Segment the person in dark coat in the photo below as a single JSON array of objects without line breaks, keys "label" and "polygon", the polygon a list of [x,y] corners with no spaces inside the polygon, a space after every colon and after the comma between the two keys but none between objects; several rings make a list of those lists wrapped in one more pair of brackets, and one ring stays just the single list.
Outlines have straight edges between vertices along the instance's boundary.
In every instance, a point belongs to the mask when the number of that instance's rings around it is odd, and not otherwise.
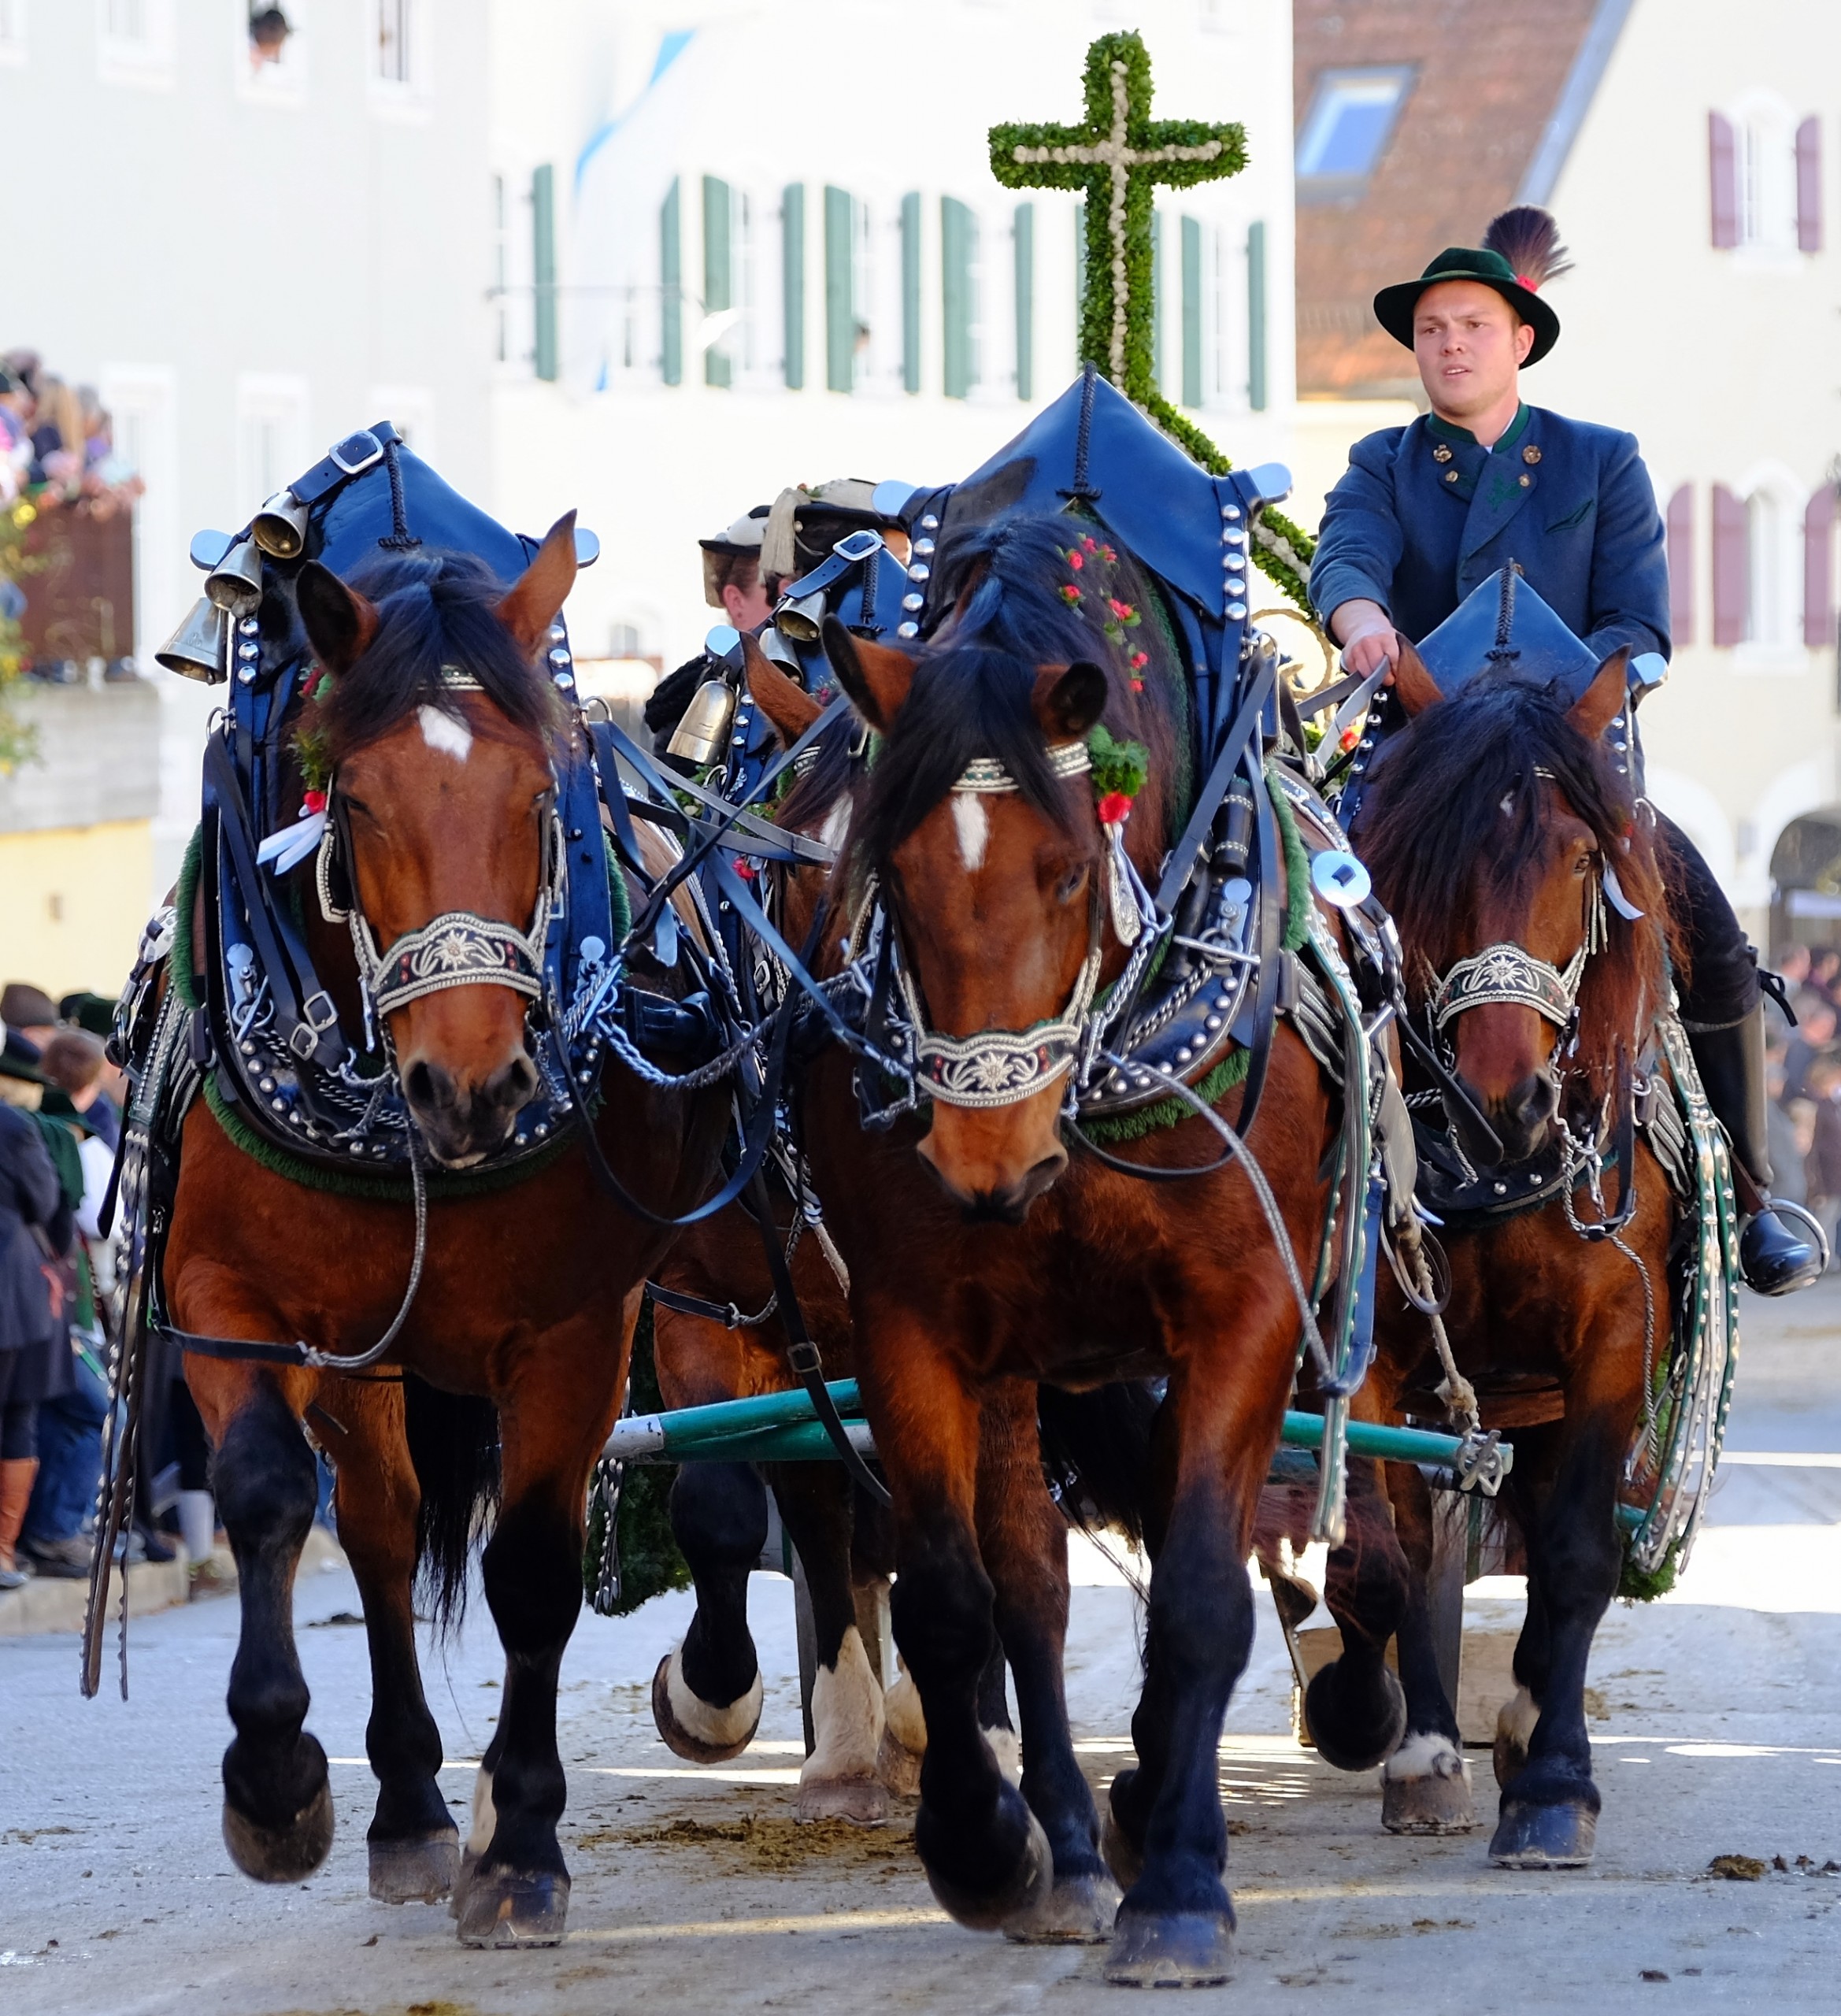
[{"label": "person in dark coat", "polygon": [[[1377,320],[1416,357],[1431,412],[1356,443],[1347,469],[1327,498],[1309,582],[1311,598],[1352,673],[1390,676],[1403,638],[1418,643],[1491,576],[1512,567],[1600,661],[1625,646],[1658,673],[1671,649],[1665,533],[1635,437],[1524,404],[1519,374],[1553,349],[1560,321],[1539,289],[1568,265],[1551,217],[1524,206],[1495,219],[1481,248],[1448,247],[1415,280],[1382,289],[1373,302]],[[1710,870],[1684,832],[1656,816],[1692,958],[1680,1013],[1710,1102],[1732,1141],[1747,1221],[1741,1238],[1741,1268],[1754,1289],[1776,1295],[1810,1284],[1821,1272],[1821,1242],[1813,1227],[1780,1214],[1771,1196],[1762,1007],[1755,954]],[[1639,673],[1615,744],[1639,790],[1642,776],[1634,706],[1647,687]],[[1350,770],[1357,782],[1398,706],[1380,694]]]},{"label": "person in dark coat", "polygon": [[[46,1269],[61,1220],[65,1243],[69,1237],[69,1216],[57,1172],[43,1136],[30,1113],[0,1102],[0,1591],[19,1587],[28,1577],[17,1567],[16,1551],[37,1470],[35,1406],[53,1383],[54,1353],[69,1358]],[[21,1084],[17,1066],[6,1059],[8,1076]]]}]

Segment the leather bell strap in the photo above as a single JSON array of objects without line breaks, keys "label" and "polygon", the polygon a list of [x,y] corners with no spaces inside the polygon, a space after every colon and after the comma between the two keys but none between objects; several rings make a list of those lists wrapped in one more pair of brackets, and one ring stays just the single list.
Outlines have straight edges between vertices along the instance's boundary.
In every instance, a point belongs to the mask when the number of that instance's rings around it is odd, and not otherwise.
[{"label": "leather bell strap", "polygon": [[541,950],[528,936],[509,924],[483,919],[469,911],[447,912],[398,939],[383,957],[372,982],[371,992],[376,1014],[386,1017],[414,1001],[453,988],[482,983],[502,985],[533,999],[541,997],[544,987]]}]

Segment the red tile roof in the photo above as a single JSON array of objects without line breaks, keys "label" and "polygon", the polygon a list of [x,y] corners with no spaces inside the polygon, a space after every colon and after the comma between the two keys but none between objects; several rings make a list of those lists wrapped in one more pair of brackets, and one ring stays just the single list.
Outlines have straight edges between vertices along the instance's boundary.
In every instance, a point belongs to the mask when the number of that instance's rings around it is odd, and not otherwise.
[{"label": "red tile roof", "polygon": [[1301,192],[1297,214],[1298,388],[1302,395],[1376,396],[1419,390],[1411,357],[1375,323],[1369,302],[1379,287],[1417,275],[1444,246],[1478,243],[1491,217],[1512,202],[1558,103],[1598,0],[1294,0],[1295,118],[1302,134],[1324,69],[1410,64],[1416,74],[1384,154],[1358,196],[1318,202]]}]

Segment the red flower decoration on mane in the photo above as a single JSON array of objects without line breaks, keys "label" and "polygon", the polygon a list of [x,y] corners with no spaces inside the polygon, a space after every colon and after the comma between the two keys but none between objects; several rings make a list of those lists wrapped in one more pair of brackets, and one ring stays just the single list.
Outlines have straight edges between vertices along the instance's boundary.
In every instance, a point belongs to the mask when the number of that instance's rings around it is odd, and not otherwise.
[{"label": "red flower decoration on mane", "polygon": [[309,816],[325,812],[328,803],[328,795],[324,791],[309,789],[303,792],[302,802],[302,817]]},{"label": "red flower decoration on mane", "polygon": [[1113,791],[1106,794],[1098,800],[1096,808],[1098,818],[1105,825],[1121,824],[1130,814],[1133,802],[1132,797],[1121,791]]}]

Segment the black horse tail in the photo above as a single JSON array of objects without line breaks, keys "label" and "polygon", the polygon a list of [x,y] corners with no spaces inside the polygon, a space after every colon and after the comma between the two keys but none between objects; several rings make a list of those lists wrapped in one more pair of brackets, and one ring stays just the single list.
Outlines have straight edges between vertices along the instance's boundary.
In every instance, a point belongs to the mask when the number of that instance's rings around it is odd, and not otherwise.
[{"label": "black horse tail", "polygon": [[496,1410],[487,1399],[450,1394],[406,1372],[403,1380],[406,1440],[420,1494],[417,1523],[417,1590],[441,1632],[451,1632],[464,1617],[469,1567],[475,1545],[482,1540],[498,1506],[500,1488],[498,1425]]},{"label": "black horse tail", "polygon": [[1163,1400],[1163,1381],[1117,1382],[1079,1393],[1043,1384],[1039,1390],[1039,1421],[1043,1465],[1050,1485],[1064,1513],[1084,1532],[1110,1529],[1141,1545],[1149,1500],[1152,1424]]}]

